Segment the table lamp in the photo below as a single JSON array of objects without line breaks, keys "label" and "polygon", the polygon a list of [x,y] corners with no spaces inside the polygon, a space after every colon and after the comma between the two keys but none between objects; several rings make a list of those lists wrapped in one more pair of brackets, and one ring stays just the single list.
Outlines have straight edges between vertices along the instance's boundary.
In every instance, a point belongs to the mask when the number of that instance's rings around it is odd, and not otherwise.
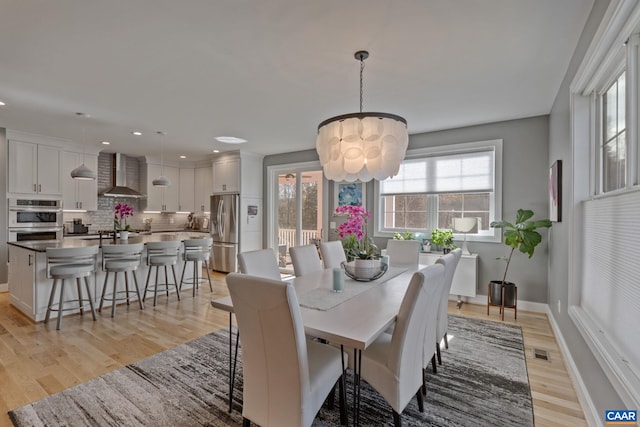
[{"label": "table lamp", "polygon": [[464,241],[462,249],[462,254],[470,255],[470,252],[467,246],[466,237],[468,233],[477,233],[478,221],[476,217],[466,217],[462,218],[454,218],[453,223],[453,228],[454,232],[459,233],[464,233]]}]

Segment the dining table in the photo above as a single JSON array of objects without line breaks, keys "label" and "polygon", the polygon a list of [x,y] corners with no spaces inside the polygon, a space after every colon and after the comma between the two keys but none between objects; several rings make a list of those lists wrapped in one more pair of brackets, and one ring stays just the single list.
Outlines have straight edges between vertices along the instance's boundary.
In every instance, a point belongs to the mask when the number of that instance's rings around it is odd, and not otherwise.
[{"label": "dining table", "polygon": [[[363,351],[394,323],[407,288],[414,273],[428,266],[415,264],[401,267],[389,267],[383,276],[373,281],[367,282],[356,281],[344,275],[342,292],[333,292],[333,279],[334,269],[325,269],[308,275],[296,277],[289,280],[295,288],[306,335],[341,347],[353,349],[353,369],[354,373],[353,392],[353,422],[355,426],[359,425],[360,401],[361,356]],[[230,295],[211,301],[211,306],[229,313],[229,413],[232,409],[232,400],[238,350],[239,330],[236,334],[235,351],[234,351],[232,330],[233,304]]]}]

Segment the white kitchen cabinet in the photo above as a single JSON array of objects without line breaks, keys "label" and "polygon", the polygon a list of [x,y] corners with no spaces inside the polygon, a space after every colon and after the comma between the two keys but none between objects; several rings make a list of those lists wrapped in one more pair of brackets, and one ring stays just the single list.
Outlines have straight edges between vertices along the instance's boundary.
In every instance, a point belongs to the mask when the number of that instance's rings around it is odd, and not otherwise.
[{"label": "white kitchen cabinet", "polygon": [[8,193],[52,195],[61,195],[60,164],[60,149],[56,147],[21,141],[10,140],[8,153]]},{"label": "white kitchen cabinet", "polygon": [[[469,255],[462,255],[455,272],[450,292],[450,295],[472,297],[476,297],[477,282],[478,254],[471,254]],[[434,264],[437,259],[444,255],[440,253],[420,253],[419,263],[429,265]]]},{"label": "white kitchen cabinet", "polygon": [[179,174],[178,211],[183,212],[195,212],[195,168],[179,168]]},{"label": "white kitchen cabinet", "polygon": [[240,193],[240,157],[237,155],[226,156],[222,156],[214,159],[212,164],[213,172],[213,193]]},{"label": "white kitchen cabinet", "polygon": [[[45,317],[53,280],[47,277],[46,268],[46,253],[23,248],[8,244],[9,256],[9,277],[8,275],[10,299],[11,304],[34,321],[42,321]],[[77,298],[76,286],[66,286],[64,295],[70,299]],[[90,286],[94,286],[92,292],[95,298],[95,289],[93,277],[89,277]],[[57,317],[57,312],[52,312],[52,318]],[[69,312],[76,312],[76,309]]]},{"label": "white kitchen cabinet", "polygon": [[84,163],[90,170],[97,172],[98,164],[98,157],[94,155],[87,155],[80,153],[62,151],[60,154],[60,166],[62,186],[63,209],[68,210],[78,210],[97,211],[97,180],[79,180],[71,178],[71,171]]},{"label": "white kitchen cabinet", "polygon": [[[143,174],[146,174],[143,182],[146,187],[146,193],[147,197],[146,202],[145,211],[176,212],[179,210],[179,169],[171,166],[163,166],[151,163],[147,163],[143,169]],[[167,187],[157,187],[153,186],[153,180],[161,175],[163,175],[171,181],[171,186]]]},{"label": "white kitchen cabinet", "polygon": [[210,165],[205,167],[199,167],[195,168],[195,210],[197,211],[210,212],[210,197],[213,192],[213,183],[212,168]]}]

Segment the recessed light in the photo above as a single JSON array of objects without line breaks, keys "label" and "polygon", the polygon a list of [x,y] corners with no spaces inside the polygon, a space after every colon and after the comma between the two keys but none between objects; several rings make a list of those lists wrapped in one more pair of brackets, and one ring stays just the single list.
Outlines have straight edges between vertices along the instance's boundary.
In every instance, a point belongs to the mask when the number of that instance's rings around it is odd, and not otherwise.
[{"label": "recessed light", "polygon": [[215,138],[217,141],[229,144],[239,144],[247,142],[247,140],[241,138],[230,136],[220,136]]},{"label": "recessed light", "polygon": [[142,132],[138,131],[132,131],[131,133],[136,136],[141,136],[142,134]]},{"label": "recessed light", "polygon": [[221,151],[216,149],[212,151],[214,152],[212,153],[218,153]]},{"label": "recessed light", "polygon": [[4,106],[7,104],[5,102],[1,101],[0,102],[0,106]]},{"label": "recessed light", "polygon": [[180,159],[185,159],[188,157],[185,155],[180,155],[180,157],[179,155]]},{"label": "recessed light", "polygon": [[102,141],[101,144],[104,145],[110,145],[110,142],[108,141]]}]

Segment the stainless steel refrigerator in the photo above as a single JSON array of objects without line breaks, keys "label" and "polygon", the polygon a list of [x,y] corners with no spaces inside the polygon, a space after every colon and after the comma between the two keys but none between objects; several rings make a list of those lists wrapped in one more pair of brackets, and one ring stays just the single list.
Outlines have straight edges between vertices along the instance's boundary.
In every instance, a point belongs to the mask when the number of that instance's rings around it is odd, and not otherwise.
[{"label": "stainless steel refrigerator", "polygon": [[210,225],[210,232],[213,239],[211,258],[211,264],[213,270],[225,272],[237,272],[237,262],[239,231],[238,227],[239,223],[239,194],[218,194],[211,196]]}]

